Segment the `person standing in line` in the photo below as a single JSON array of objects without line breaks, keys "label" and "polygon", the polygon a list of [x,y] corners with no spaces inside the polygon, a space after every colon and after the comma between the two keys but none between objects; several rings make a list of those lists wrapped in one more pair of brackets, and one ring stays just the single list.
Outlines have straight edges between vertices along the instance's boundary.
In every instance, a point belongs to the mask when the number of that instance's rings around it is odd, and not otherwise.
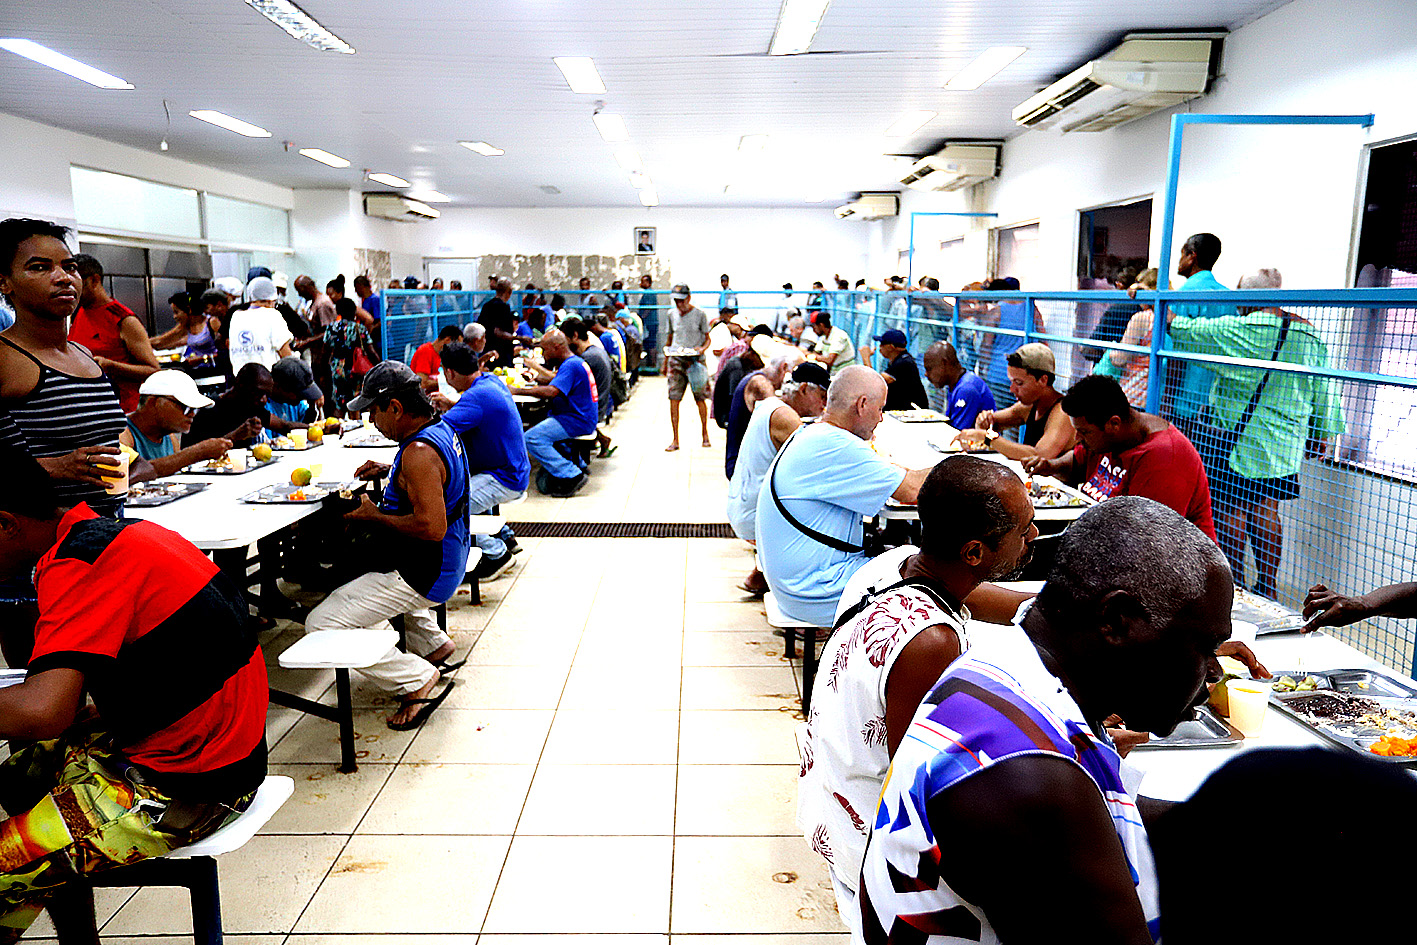
[{"label": "person standing in line", "polygon": [[276,292],[273,281],[266,277],[257,277],[246,288],[251,300],[247,308],[237,312],[231,317],[229,353],[233,371],[238,373],[246,364],[259,363],[268,369],[280,358],[291,356],[292,336],[283,319],[274,307]]},{"label": "person standing in line", "polygon": [[676,310],[671,313],[666,349],[676,349],[693,353],[667,357],[668,391],[672,438],[665,451],[672,452],[680,449],[679,430],[680,403],[686,392],[691,392],[700,416],[702,431],[702,447],[709,447],[708,419],[709,375],[704,356],[709,344],[710,321],[705,313],[692,304],[690,289],[685,283],[674,285],[671,296]]},{"label": "person standing in line", "polygon": [[649,274],[642,274],[639,281],[641,293],[638,303],[639,316],[643,327],[644,361],[649,367],[649,373],[657,373],[659,364],[659,346],[658,342],[660,318],[658,296],[656,292],[652,291],[653,279]]},{"label": "person standing in line", "polygon": [[86,347],[116,389],[124,413],[131,413],[137,406],[139,388],[145,379],[158,371],[160,366],[142,321],[131,309],[111,297],[103,285],[103,268],[99,261],[91,255],[79,254],[74,256],[82,282],[80,305],[69,331],[69,339]]},{"label": "person standing in line", "polygon": [[361,312],[360,321],[370,333],[377,349],[380,343],[382,327],[382,301],[380,296],[373,291],[369,276],[361,274],[356,276],[353,283],[356,294],[360,300],[359,304]]},{"label": "person standing in line", "polygon": [[[1212,389],[1215,385],[1215,376],[1210,368],[1200,363],[1188,361],[1182,364],[1179,385],[1168,382],[1167,387],[1172,389],[1173,396],[1170,403],[1163,402],[1162,410],[1199,448],[1203,458],[1207,458],[1205,427],[1208,421],[1206,415]],[[1218,281],[1212,270],[1222,252],[1221,240],[1212,233],[1197,233],[1187,238],[1182,247],[1176,271],[1187,280],[1179,287],[1180,291],[1225,291],[1226,287]],[[1236,314],[1235,306],[1219,304],[1191,302],[1168,304],[1167,319],[1179,316],[1189,319],[1209,319]],[[1167,348],[1174,345],[1175,338],[1168,331]],[[1136,286],[1129,290],[1130,297],[1135,298]]]},{"label": "person standing in line", "polygon": [[720,278],[721,289],[719,303],[719,321],[726,323],[732,320],[739,313],[739,305],[737,295],[730,287],[730,276],[725,272]]}]

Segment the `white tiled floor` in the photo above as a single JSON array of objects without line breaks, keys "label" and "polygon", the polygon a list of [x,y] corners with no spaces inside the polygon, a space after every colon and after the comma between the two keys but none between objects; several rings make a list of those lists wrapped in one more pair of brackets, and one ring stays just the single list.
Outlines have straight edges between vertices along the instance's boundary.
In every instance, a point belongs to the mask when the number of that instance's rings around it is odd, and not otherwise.
[{"label": "white tiled floor", "polygon": [[[273,707],[268,726],[274,771],[296,778],[296,794],[257,838],[220,861],[225,929],[238,945],[543,945],[573,932],[578,945],[845,945],[825,866],[794,830],[798,678],[757,602],[745,602],[736,586],[752,565],[744,543],[720,539],[527,539],[512,571],[485,586],[480,607],[461,594],[448,608],[454,637],[472,656],[447,704],[417,733],[394,733],[384,726],[390,700],[358,685],[360,771],[349,776],[335,772],[338,747],[333,724]],[[513,520],[724,522],[723,431],[710,427],[715,446],[664,454],[668,431],[662,379],[644,379],[612,429],[620,450],[597,465],[582,494],[563,501],[535,496],[508,511]],[[185,892],[167,889],[98,891],[104,941],[110,945],[191,941]],[[328,677],[272,668],[273,684],[331,698]],[[697,444],[696,415],[687,404],[682,443]],[[287,632],[266,641],[269,662],[295,637]],[[53,936],[47,917],[30,934]]]}]

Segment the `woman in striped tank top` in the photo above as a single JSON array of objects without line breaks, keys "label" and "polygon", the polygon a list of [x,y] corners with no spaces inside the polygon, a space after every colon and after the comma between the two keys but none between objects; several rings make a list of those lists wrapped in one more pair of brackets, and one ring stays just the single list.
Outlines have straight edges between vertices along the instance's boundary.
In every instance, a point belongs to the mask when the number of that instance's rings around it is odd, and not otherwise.
[{"label": "woman in striped tank top", "polygon": [[[101,475],[113,454],[126,422],[114,389],[90,354],[81,346],[67,341],[67,323],[79,304],[80,279],[66,240],[67,229],[39,220],[11,219],[0,222],[0,290],[17,313],[14,325],[0,333],[0,444],[17,446],[33,455],[51,476],[64,506],[86,502],[101,515],[120,515],[125,497],[107,495]],[[133,478],[144,478],[149,464],[139,459],[131,471]]]}]

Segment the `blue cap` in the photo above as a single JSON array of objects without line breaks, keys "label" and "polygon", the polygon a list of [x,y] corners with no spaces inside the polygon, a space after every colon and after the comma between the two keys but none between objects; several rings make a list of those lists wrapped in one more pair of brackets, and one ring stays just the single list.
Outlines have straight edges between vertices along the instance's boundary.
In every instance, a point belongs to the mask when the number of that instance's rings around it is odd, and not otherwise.
[{"label": "blue cap", "polygon": [[897,347],[906,348],[908,345],[908,341],[904,332],[898,329],[889,329],[880,335],[876,336],[876,340],[884,344],[889,344]]}]

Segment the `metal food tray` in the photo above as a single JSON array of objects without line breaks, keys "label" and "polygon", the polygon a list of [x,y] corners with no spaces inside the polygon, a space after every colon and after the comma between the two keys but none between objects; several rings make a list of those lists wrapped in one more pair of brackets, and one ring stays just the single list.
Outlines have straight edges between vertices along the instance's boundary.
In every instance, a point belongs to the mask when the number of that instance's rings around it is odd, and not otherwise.
[{"label": "metal food tray", "polygon": [[936,411],[923,409],[915,409],[913,410],[897,410],[885,411],[885,414],[902,423],[932,423],[947,422],[947,418],[942,414]]},{"label": "metal food tray", "polygon": [[[131,487],[125,502],[125,506],[136,508],[153,507],[165,505],[187,496],[208,489],[208,483],[181,483],[163,480],[157,480]],[[161,491],[154,491],[147,495],[155,487],[162,487]],[[135,495],[134,489],[141,491]]]},{"label": "metal food tray", "polygon": [[279,461],[279,456],[273,456],[269,461],[257,461],[249,459],[246,468],[239,471],[224,467],[218,468],[211,468],[204,462],[194,464],[181,471],[184,475],[242,475],[263,467],[270,465]]},{"label": "metal food tray", "polygon": [[1304,618],[1299,614],[1289,610],[1276,602],[1237,587],[1235,591],[1232,607],[1232,619],[1254,624],[1257,628],[1257,635],[1294,631],[1302,628],[1305,624]]},{"label": "metal food tray", "polygon": [[278,445],[273,439],[267,443],[273,451],[303,451],[319,447],[319,443],[308,441],[305,446],[296,446],[293,442],[289,445]]},{"label": "metal food tray", "polygon": [[[1272,705],[1310,731],[1326,740],[1368,757],[1389,763],[1417,764],[1417,756],[1397,757],[1375,755],[1367,749],[1384,733],[1374,729],[1347,726],[1352,731],[1344,731],[1314,722],[1300,712],[1298,703],[1315,696],[1341,694],[1368,699],[1383,707],[1417,712],[1417,690],[1411,683],[1379,671],[1364,669],[1335,669],[1314,672],[1274,671],[1274,679],[1287,675],[1298,681],[1307,676],[1314,676],[1320,685],[1317,689],[1292,692],[1272,692],[1270,698]],[[1412,727],[1417,730],[1417,720]]]},{"label": "metal food tray", "polygon": [[1040,480],[1036,478],[1033,483],[1057,491],[1070,501],[1059,504],[1039,504],[1042,496],[1034,494],[1032,490],[1028,490],[1030,500],[1036,509],[1062,509],[1085,508],[1095,503],[1076,489],[1050,477],[1046,477]]},{"label": "metal food tray", "polygon": [[[313,504],[322,502],[327,498],[333,497],[338,498],[339,490],[348,488],[352,491],[360,484],[339,482],[322,482],[300,487],[288,484],[268,486],[241,497],[241,501],[252,504]],[[302,489],[307,491],[306,497],[302,499],[291,498],[292,493]],[[309,494],[309,490],[314,490],[319,494]]]},{"label": "metal food tray", "polygon": [[396,447],[400,444],[396,442],[382,437],[377,439],[373,438],[369,438],[352,440],[346,440],[341,444],[347,448],[385,448]]},{"label": "metal food tray", "polygon": [[1182,723],[1169,735],[1164,738],[1153,737],[1148,741],[1135,746],[1135,750],[1181,748],[1205,748],[1226,747],[1240,744],[1243,740],[1243,735],[1225,720],[1218,716],[1210,706],[1204,705],[1194,709],[1194,719]]}]

